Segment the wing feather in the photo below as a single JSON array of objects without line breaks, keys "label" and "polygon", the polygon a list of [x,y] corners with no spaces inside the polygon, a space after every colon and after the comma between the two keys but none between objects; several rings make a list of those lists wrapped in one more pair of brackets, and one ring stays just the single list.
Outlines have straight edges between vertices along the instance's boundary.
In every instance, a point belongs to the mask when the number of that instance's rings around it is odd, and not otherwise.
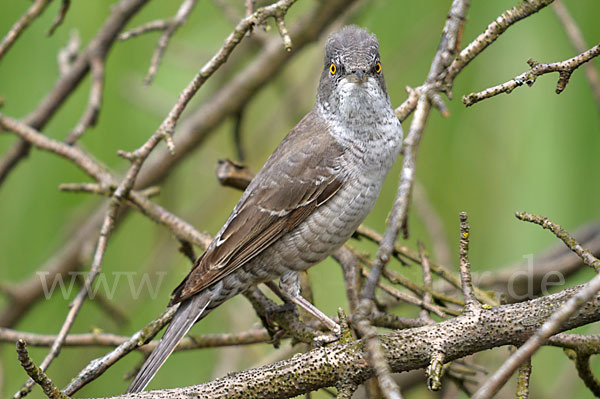
[{"label": "wing feather", "polygon": [[313,111],[306,116],[287,136],[252,181],[226,223],[202,256],[198,258],[194,267],[183,282],[174,290],[171,305],[175,304],[192,296],[230,274],[258,255],[281,237],[295,228],[318,207],[335,195],[343,185],[345,180],[341,173],[340,162],[344,149],[327,131],[327,127],[318,114]]}]

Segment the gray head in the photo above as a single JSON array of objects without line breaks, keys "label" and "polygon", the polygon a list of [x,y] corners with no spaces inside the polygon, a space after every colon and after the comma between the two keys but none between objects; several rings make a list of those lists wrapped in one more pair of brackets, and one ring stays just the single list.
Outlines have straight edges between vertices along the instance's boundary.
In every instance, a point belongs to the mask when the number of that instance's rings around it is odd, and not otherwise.
[{"label": "gray head", "polygon": [[386,88],[378,49],[379,45],[376,36],[361,28],[354,26],[346,26],[338,32],[331,35],[326,44],[324,63],[317,98],[317,104],[326,112],[341,113],[348,117],[356,114],[356,107],[364,107],[374,101],[390,103]]}]

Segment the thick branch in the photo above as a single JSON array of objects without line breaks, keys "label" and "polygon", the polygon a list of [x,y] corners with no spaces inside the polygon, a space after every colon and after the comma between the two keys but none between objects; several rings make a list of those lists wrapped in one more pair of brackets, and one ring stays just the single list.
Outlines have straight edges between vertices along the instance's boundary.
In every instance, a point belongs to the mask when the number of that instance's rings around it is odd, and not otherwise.
[{"label": "thick branch", "polygon": [[[505,345],[520,345],[559,307],[583,287],[577,286],[546,297],[519,304],[505,305],[482,311],[477,315],[467,315],[436,324],[413,329],[396,331],[380,336],[381,343],[388,362],[395,373],[425,367],[429,364],[433,342],[441,337],[445,341],[444,355],[447,362],[478,352]],[[154,391],[122,396],[117,398],[180,398],[197,397],[210,398],[291,397],[324,387],[336,385],[341,374],[355,376],[353,382],[359,384],[372,377],[373,371],[366,361],[364,341],[360,340],[313,350],[290,359],[254,369],[236,373],[209,383],[183,388]],[[596,295],[594,299],[587,303],[559,329],[563,331],[600,320],[600,296]]]}]

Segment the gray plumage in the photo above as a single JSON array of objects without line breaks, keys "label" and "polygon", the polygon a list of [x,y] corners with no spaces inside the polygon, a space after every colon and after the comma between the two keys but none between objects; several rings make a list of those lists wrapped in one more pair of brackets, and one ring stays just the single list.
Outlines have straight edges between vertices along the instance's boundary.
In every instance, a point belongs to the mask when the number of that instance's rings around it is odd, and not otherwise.
[{"label": "gray plumage", "polygon": [[[297,273],[323,260],[347,240],[372,209],[385,178],[400,150],[402,141],[402,129],[389,100],[381,68],[376,36],[360,28],[349,26],[330,36],[327,42],[324,65],[318,89],[316,105],[290,132],[270,157],[248,187],[226,222],[206,251],[199,257],[190,273],[174,291],[170,306],[181,304],[159,344],[144,364],[127,392],[142,391],[191,326],[223,302],[257,284],[278,278],[294,282]],[[286,284],[291,299],[298,295],[297,284]]]}]

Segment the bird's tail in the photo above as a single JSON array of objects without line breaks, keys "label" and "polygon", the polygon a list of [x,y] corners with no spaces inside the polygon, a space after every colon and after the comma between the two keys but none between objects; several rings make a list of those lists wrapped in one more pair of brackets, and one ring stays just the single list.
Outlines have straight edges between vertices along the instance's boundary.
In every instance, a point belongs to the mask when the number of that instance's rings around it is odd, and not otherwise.
[{"label": "bird's tail", "polygon": [[182,302],[157,346],[145,362],[127,390],[127,393],[133,393],[143,391],[162,365],[173,351],[178,342],[180,341],[193,325],[203,314],[210,302],[211,296],[208,291],[204,294],[200,293]]}]

